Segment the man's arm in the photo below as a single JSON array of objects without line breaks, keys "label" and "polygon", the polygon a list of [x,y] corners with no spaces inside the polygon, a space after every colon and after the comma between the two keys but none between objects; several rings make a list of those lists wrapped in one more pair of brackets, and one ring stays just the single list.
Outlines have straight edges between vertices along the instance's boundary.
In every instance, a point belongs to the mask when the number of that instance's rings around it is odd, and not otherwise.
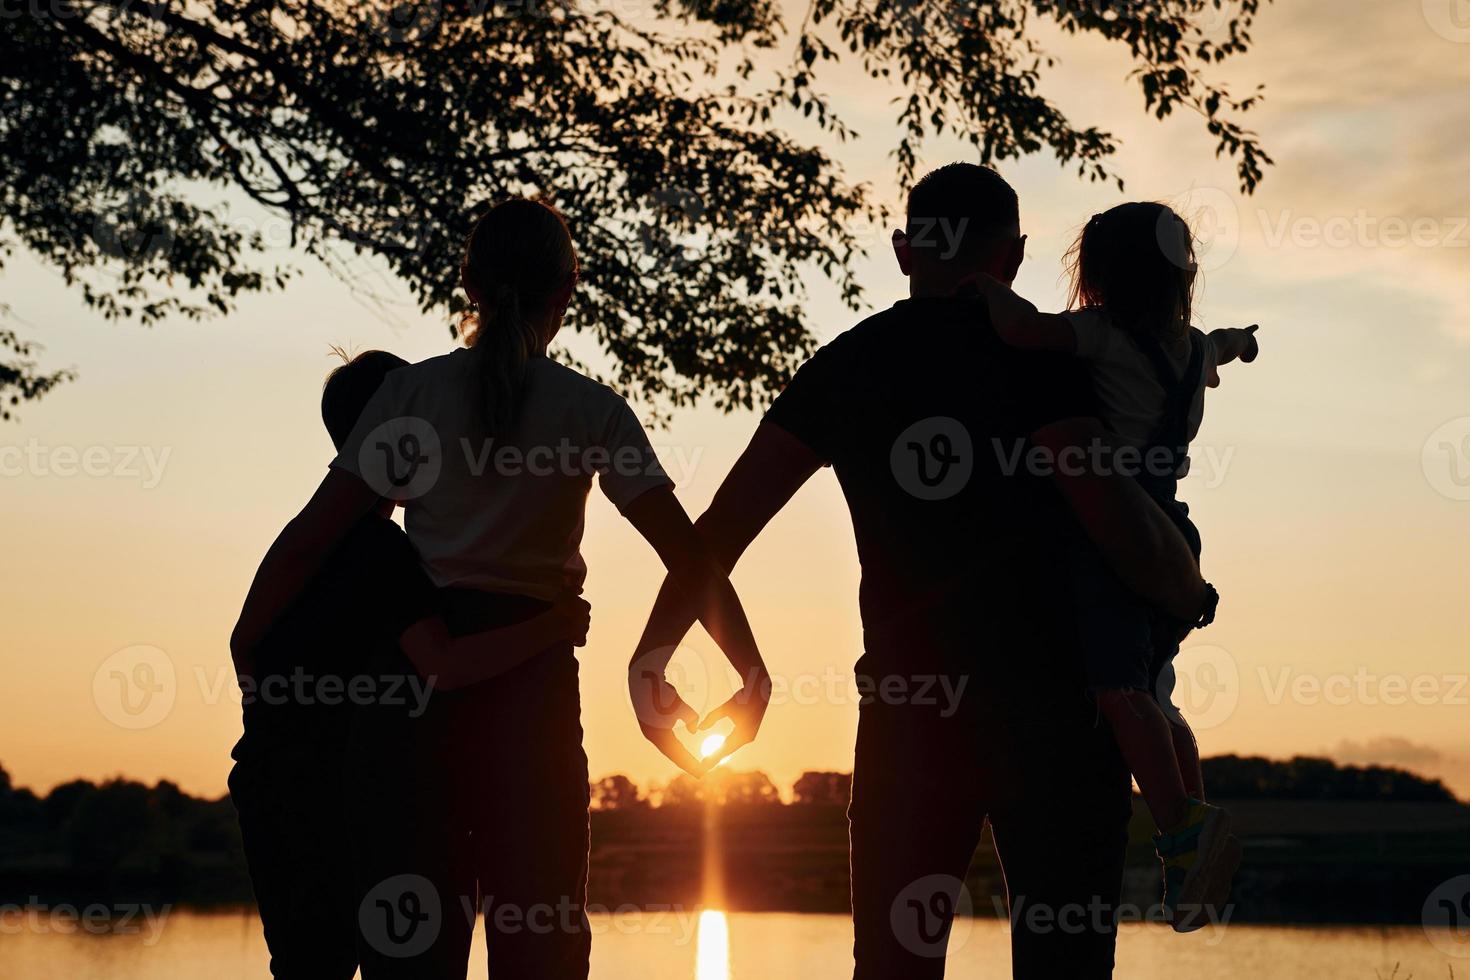
[{"label": "man's arm", "polygon": [[[728,575],[751,542],[823,462],[807,445],[774,424],[763,422],[719,488],[711,504],[695,524],[711,559]],[[661,678],[671,656],[698,616],[697,605],[671,574],[664,581],[629,667],[629,684],[641,689],[651,675]],[[742,664],[734,663],[745,684],[732,700],[706,717],[701,727],[708,728],[724,716],[736,721],[736,728],[716,755],[705,761],[706,769],[753,738],[760,719],[754,711],[763,715],[767,693],[751,689],[751,678]]]},{"label": "man's arm", "polygon": [[773,423],[762,423],[720,487],[710,505],[695,523],[712,554],[728,572],[732,570],[744,552],[769,522],[825,462],[815,452],[797,438]]},{"label": "man's arm", "polygon": [[[1084,530],[1129,589],[1187,624],[1198,619],[1206,606],[1206,592],[1194,555],[1171,519],[1131,477],[1111,472],[1103,474],[1085,465],[1073,467],[1058,465],[1055,469],[1055,481]],[[1048,452],[1053,461],[1093,459],[1091,448],[1111,445],[1106,432],[1095,419],[1071,419],[1049,424],[1031,435],[1032,443]]]}]

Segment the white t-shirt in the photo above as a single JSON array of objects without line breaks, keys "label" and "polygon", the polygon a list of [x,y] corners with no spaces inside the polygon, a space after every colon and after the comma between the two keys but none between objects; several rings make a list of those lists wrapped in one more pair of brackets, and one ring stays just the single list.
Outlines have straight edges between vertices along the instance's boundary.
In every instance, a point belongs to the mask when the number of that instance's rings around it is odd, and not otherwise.
[{"label": "white t-shirt", "polygon": [[[1073,329],[1077,355],[1087,362],[1097,396],[1103,405],[1105,421],[1122,442],[1137,449],[1145,449],[1156,435],[1168,397],[1158,379],[1152,362],[1130,333],[1114,326],[1097,310],[1088,309],[1063,313]],[[1207,335],[1191,328],[1203,345],[1203,364],[1189,414],[1188,437],[1192,442],[1202,423],[1205,387],[1216,375],[1218,355]],[[1191,347],[1181,343],[1174,349],[1164,348],[1176,372],[1182,372],[1188,365]]]},{"label": "white t-shirt", "polygon": [[648,489],[671,484],[628,402],[611,389],[543,356],[529,361],[523,399],[514,431],[494,440],[484,434],[469,351],[463,349],[391,372],[370,402],[332,465],[360,477],[380,494],[405,502],[405,527],[435,585],[468,587],[549,599],[581,587],[587,570],[579,551],[584,525],[586,500],[595,473],[602,491],[620,511]]}]

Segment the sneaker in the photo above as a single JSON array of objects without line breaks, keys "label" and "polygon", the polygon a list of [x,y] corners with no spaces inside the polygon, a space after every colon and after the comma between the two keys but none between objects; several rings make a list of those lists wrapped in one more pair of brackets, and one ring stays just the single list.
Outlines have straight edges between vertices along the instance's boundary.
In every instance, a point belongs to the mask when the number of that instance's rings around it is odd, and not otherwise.
[{"label": "sneaker", "polygon": [[1239,842],[1231,833],[1231,818],[1226,810],[1190,799],[1188,816],[1183,824],[1171,833],[1161,833],[1153,839],[1164,866],[1165,907],[1168,918],[1176,932],[1193,932],[1211,921],[1210,911],[1224,904],[1228,899],[1232,877],[1240,864],[1241,850]]},{"label": "sneaker", "polygon": [[1208,921],[1220,922],[1222,914],[1228,907],[1232,893],[1233,877],[1239,869],[1243,854],[1243,849],[1240,841],[1234,834],[1230,834],[1223,850],[1222,865],[1223,872],[1215,877],[1215,884],[1213,888],[1207,889],[1201,897],[1201,910],[1206,916]]}]

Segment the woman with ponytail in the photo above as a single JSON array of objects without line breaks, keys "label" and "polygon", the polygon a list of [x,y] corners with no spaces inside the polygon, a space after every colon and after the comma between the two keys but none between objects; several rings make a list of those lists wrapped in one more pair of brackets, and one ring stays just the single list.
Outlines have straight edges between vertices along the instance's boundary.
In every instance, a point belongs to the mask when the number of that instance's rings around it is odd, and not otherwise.
[{"label": "woman with ponytail", "polygon": [[[250,664],[250,651],[360,517],[386,497],[403,503],[406,530],[443,599],[445,620],[454,635],[521,622],[568,593],[580,592],[586,570],[580,552],[586,498],[593,481],[656,551],[746,683],[740,695],[747,738],[755,733],[769,692],[768,678],[738,598],[679,504],[638,420],[622,397],[546,355],[577,287],[578,261],[569,231],[558,212],[539,202],[514,198],[481,217],[467,240],[460,276],[471,306],[462,324],[468,347],[389,373],[306,508],[283,530],[258,571],[231,642],[238,663]],[[584,905],[588,840],[588,772],[581,737],[577,664],[571,644],[563,642],[495,679],[450,693],[434,693],[422,718],[394,727],[377,726],[361,738],[359,756],[377,761],[378,786],[362,795],[353,831],[361,843],[363,978],[465,976],[476,896],[483,896],[491,975],[500,978],[586,978],[590,943]],[[701,767],[671,735],[675,720],[693,723],[693,714],[658,676],[651,680],[662,717],[639,713],[647,735],[678,765],[697,774]],[[405,926],[437,908],[428,942]],[[644,636],[639,649],[673,648],[682,637]]]}]

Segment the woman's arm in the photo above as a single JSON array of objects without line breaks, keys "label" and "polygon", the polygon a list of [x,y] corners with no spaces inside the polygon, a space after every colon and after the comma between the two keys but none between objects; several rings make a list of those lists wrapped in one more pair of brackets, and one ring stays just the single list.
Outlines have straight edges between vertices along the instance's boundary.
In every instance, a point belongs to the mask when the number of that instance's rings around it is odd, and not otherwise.
[{"label": "woman's arm", "polygon": [[988,304],[993,327],[1006,345],[1022,349],[1073,353],[1077,349],[1074,328],[1065,316],[1041,313],[1036,306],[1014,292],[1008,285],[986,274],[979,274],[975,282]]},{"label": "woman's arm", "polygon": [[644,492],[625,508],[624,514],[658,553],[670,573],[630,664],[629,685],[644,734],[670,759],[690,773],[700,775],[706,769],[673,737],[673,726],[680,720],[692,731],[699,717],[663,679],[663,672],[694,617],[698,617],[742,678],[742,687],[730,701],[706,717],[704,727],[728,717],[736,726],[724,745],[727,752],[751,741],[757,733],[770,697],[770,679],[738,597],[723,566],[711,552],[668,486]]},{"label": "woman's arm", "polygon": [[256,573],[230,641],[232,658],[238,674],[250,675],[253,667],[253,650],[276,620],[302,593],[336,547],[381,498],[358,477],[332,468],[302,511],[287,524],[268,551]]},{"label": "woman's arm", "polygon": [[413,624],[399,637],[399,645],[420,676],[429,681],[439,690],[450,691],[489,679],[509,671],[544,651],[553,644],[570,641],[576,646],[585,646],[590,622],[590,605],[579,596],[569,595],[560,600],[548,611],[518,624],[458,637],[452,636],[442,617],[432,616]]},{"label": "woman's arm", "polygon": [[[694,525],[721,569],[728,573],[765,526],[823,463],[807,445],[773,423],[763,423],[722,483],[709,507]],[[685,770],[697,764],[666,730],[681,719],[691,728],[699,718],[663,680],[663,671],[675,649],[699,615],[671,573],[663,583],[646,627],[645,640],[655,637],[656,642],[641,643],[629,666],[629,684],[637,705],[657,691],[669,709],[665,728],[642,724],[644,735]],[[703,772],[750,739],[738,741],[731,735],[716,754],[704,761]]]}]

